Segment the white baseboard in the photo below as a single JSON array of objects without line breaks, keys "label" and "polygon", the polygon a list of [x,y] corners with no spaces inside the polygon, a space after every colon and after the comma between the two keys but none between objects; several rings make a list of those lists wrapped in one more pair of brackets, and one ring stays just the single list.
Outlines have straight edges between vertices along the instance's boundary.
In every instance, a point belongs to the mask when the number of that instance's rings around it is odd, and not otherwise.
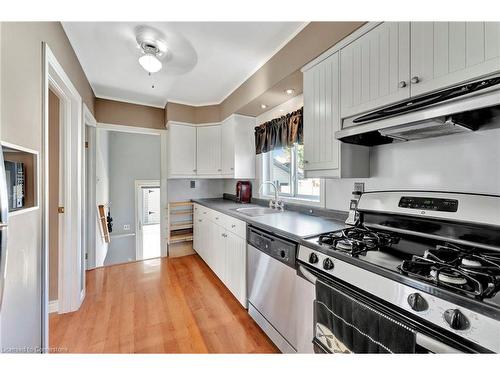
[{"label": "white baseboard", "polygon": [[49,313],[53,313],[58,312],[58,300],[53,300],[55,301],[49,301],[49,303],[48,307]]}]

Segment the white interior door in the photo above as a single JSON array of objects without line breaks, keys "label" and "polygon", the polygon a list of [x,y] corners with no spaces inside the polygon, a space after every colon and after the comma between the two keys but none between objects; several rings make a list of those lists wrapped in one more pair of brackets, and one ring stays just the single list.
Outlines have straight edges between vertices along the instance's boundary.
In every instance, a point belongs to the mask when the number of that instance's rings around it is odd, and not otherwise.
[{"label": "white interior door", "polygon": [[159,181],[136,183],[137,206],[136,219],[136,260],[142,260],[154,258],[161,256],[161,230],[160,219],[161,215],[160,194],[160,190]]}]

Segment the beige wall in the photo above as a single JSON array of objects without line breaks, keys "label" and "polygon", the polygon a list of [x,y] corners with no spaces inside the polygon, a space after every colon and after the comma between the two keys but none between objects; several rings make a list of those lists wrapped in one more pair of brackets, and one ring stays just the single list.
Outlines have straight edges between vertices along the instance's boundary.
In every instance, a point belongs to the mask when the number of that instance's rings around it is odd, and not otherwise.
[{"label": "beige wall", "polygon": [[58,300],[58,266],[59,248],[58,244],[59,234],[59,219],[58,215],[59,197],[59,116],[59,99],[50,89],[49,94],[49,185],[49,278],[49,301]]},{"label": "beige wall", "polygon": [[2,113],[2,140],[34,149],[40,151],[42,122],[42,42],[47,42],[50,48],[80,94],[92,113],[94,106],[94,95],[89,83],[60,23],[56,22],[4,22],[3,26],[1,46],[2,50],[2,104],[4,109]]},{"label": "beige wall", "polygon": [[96,98],[95,101],[95,117],[97,122],[112,124],[161,129],[165,129],[165,116],[164,109],[142,105],[134,104],[106,99]]},{"label": "beige wall", "polygon": [[202,124],[207,123],[220,122],[222,119],[220,115],[220,105],[201,106],[197,107],[171,102],[166,104],[165,115],[166,121],[173,121],[186,122],[194,124]]},{"label": "beige wall", "polygon": [[174,103],[167,103],[165,114],[166,120],[186,122],[199,124],[210,122],[217,122],[223,120],[234,113],[256,116],[268,110],[259,108],[261,103],[266,103],[269,109],[291,99],[282,91],[286,88],[295,88],[297,94],[302,93],[302,75],[300,71],[302,67],[364,24],[366,22],[311,22],[254,74],[241,85],[222,102],[218,105],[196,107]]},{"label": "beige wall", "polygon": [[264,65],[221,103],[221,117],[225,118],[231,114],[237,112],[244,106],[277,84],[285,78],[299,69],[358,28],[364,24],[364,22],[311,22]]},{"label": "beige wall", "polygon": [[[56,57],[89,108],[93,113],[93,92],[60,23],[56,22],[3,22],[0,42],[1,56],[1,115],[0,119],[1,133],[1,140],[36,150],[41,152],[42,120],[42,42],[47,42]],[[7,279],[1,316],[2,336],[2,346],[17,347],[36,347],[40,345],[41,323],[41,292],[42,280],[41,235],[40,231],[41,213],[39,209],[9,217],[9,230]],[[24,314],[19,314],[20,309]]]}]

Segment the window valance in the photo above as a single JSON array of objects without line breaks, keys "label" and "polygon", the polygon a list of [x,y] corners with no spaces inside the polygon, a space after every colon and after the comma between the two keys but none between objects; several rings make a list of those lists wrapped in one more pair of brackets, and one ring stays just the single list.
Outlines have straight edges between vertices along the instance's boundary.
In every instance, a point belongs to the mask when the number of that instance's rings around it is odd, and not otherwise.
[{"label": "window valance", "polygon": [[256,154],[265,153],[278,148],[291,147],[296,143],[301,144],[303,143],[303,107],[298,110],[287,114],[278,118],[273,119],[260,125],[255,128],[255,136]]}]

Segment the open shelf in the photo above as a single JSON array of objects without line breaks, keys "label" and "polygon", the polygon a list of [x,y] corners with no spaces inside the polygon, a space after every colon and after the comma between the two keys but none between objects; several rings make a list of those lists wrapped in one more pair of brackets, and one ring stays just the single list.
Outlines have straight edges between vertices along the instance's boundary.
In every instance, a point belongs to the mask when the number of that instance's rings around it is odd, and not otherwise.
[{"label": "open shelf", "polygon": [[168,231],[168,237],[167,241],[169,245],[171,244],[192,241],[193,239],[193,203],[189,201],[184,201],[180,202],[169,202],[168,207],[168,220],[169,224]]}]

